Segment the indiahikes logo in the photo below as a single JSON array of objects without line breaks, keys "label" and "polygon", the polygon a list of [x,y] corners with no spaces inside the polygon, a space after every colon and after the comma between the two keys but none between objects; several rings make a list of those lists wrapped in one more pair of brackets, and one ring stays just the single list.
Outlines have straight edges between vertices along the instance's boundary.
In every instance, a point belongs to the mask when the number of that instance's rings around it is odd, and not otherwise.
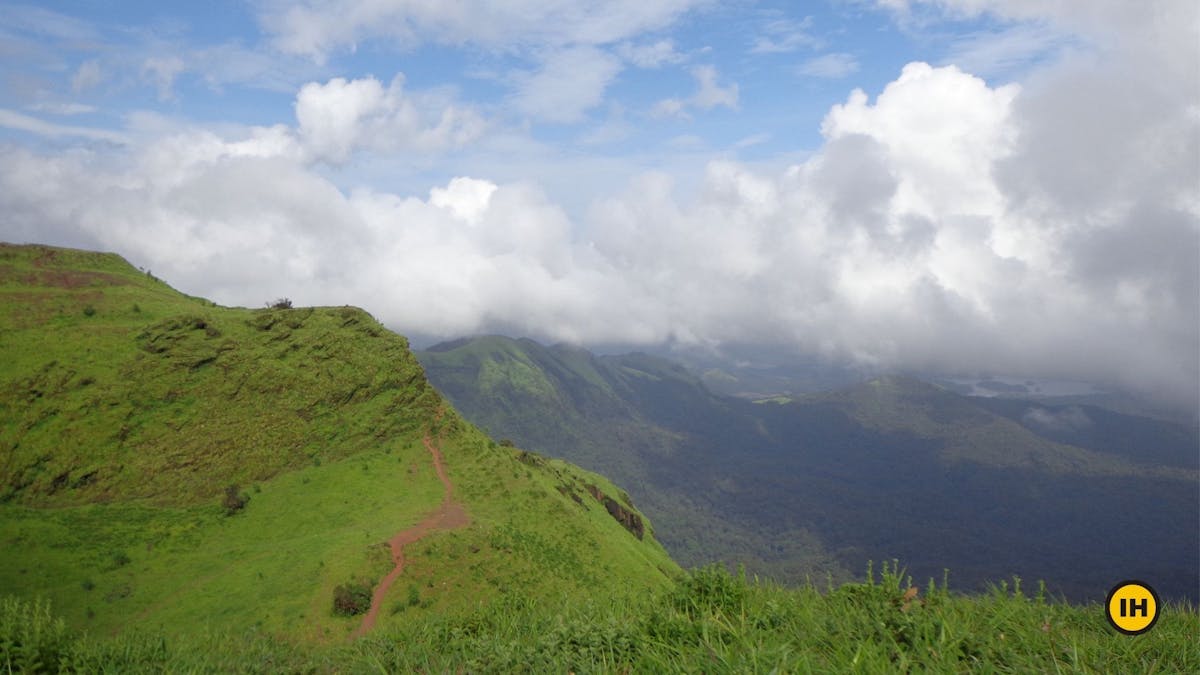
[{"label": "indiahikes logo", "polygon": [[1156,591],[1146,583],[1134,580],[1125,580],[1113,587],[1108,594],[1105,605],[1107,619],[1116,630],[1127,635],[1138,635],[1149,631],[1155,624],[1158,618],[1160,609],[1160,600]]}]

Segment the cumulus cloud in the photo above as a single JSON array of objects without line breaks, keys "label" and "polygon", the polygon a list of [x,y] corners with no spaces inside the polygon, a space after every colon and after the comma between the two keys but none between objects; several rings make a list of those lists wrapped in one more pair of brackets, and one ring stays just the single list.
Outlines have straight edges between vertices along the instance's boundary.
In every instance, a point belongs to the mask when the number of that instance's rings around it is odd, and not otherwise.
[{"label": "cumulus cloud", "polygon": [[478,138],[485,126],[482,117],[471,108],[457,105],[444,96],[426,92],[414,95],[404,91],[404,76],[398,74],[386,88],[374,77],[352,80],[335,78],[323,84],[314,82],[304,85],[297,96],[295,106],[299,138],[313,158],[333,163],[343,163],[357,150],[365,148],[381,152],[394,152],[400,150],[437,151],[461,146]]}]

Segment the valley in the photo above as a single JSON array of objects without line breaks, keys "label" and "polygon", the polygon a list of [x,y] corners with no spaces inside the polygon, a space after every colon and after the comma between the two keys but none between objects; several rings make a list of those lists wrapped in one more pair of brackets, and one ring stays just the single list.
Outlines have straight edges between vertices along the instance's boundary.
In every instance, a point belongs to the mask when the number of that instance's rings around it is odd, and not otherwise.
[{"label": "valley", "polygon": [[1051,591],[1075,602],[1092,601],[1114,575],[1155,578],[1168,596],[1196,601],[1200,564],[1196,428],[1087,406],[1057,406],[1028,400],[968,397],[910,377],[886,376],[828,391],[755,400],[714,394],[697,375],[670,360],[642,354],[597,356],[575,348],[488,336],[433,347],[417,354],[433,383],[470,419],[495,435],[613,476],[660,527],[665,547],[685,565],[744,563],[750,571],[790,583],[822,578],[848,579],[868,560],[901,559],[920,577],[939,577],[946,567],[958,588],[978,592],[998,578],[1044,579]]}]

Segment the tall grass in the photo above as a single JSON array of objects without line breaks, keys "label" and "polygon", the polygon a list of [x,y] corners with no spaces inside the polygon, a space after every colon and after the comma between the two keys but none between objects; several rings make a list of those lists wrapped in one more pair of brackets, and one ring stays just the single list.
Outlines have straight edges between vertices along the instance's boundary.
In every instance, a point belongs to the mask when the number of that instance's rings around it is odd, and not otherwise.
[{"label": "tall grass", "polygon": [[229,635],[201,634],[169,641],[146,633],[104,640],[66,634],[44,604],[5,600],[0,606],[0,663],[13,671],[162,672],[476,672],[480,673],[631,672],[1200,672],[1200,618],[1191,606],[1168,605],[1154,630],[1137,638],[1118,634],[1107,625],[1099,604],[1079,607],[1024,594],[1018,580],[998,585],[982,596],[960,596],[932,579],[918,586],[892,561],[865,582],[821,589],[811,585],[789,590],[730,573],[716,565],[692,571],[667,592],[649,594],[636,603],[544,603],[513,594],[471,612],[435,616],[392,633],[375,634],[351,643],[319,646],[280,643],[260,634]]}]

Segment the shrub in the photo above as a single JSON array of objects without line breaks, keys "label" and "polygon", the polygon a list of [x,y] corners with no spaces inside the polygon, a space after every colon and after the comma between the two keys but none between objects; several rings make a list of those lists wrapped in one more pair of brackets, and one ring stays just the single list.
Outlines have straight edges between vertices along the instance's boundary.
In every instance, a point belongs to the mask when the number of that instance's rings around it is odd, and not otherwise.
[{"label": "shrub", "polygon": [[352,616],[366,613],[370,607],[372,596],[372,587],[368,582],[356,579],[348,583],[337,586],[334,591],[333,604],[334,613],[341,616]]},{"label": "shrub", "polygon": [[122,567],[130,563],[131,559],[125,551],[121,550],[114,550],[111,555],[112,568],[114,569]]},{"label": "shrub", "polygon": [[0,672],[57,672],[71,650],[72,642],[61,619],[52,616],[48,601],[40,600],[30,602],[13,597],[0,598]]},{"label": "shrub", "polygon": [[285,297],[283,297],[267,303],[267,307],[271,309],[292,309],[293,305],[291,300]]},{"label": "shrub", "polygon": [[740,569],[737,577],[732,576],[725,567],[717,563],[713,563],[706,566],[692,570],[688,576],[682,580],[671,595],[670,600],[675,609],[694,617],[717,613],[727,616],[734,616],[743,612],[748,592],[744,569]]},{"label": "shrub", "polygon": [[238,484],[230,484],[226,489],[224,498],[222,503],[226,511],[226,516],[231,516],[245,508],[250,498],[247,494],[240,492]]},{"label": "shrub", "polygon": [[95,306],[88,304],[83,309],[83,314],[88,317],[91,317],[95,315],[96,311]]}]

